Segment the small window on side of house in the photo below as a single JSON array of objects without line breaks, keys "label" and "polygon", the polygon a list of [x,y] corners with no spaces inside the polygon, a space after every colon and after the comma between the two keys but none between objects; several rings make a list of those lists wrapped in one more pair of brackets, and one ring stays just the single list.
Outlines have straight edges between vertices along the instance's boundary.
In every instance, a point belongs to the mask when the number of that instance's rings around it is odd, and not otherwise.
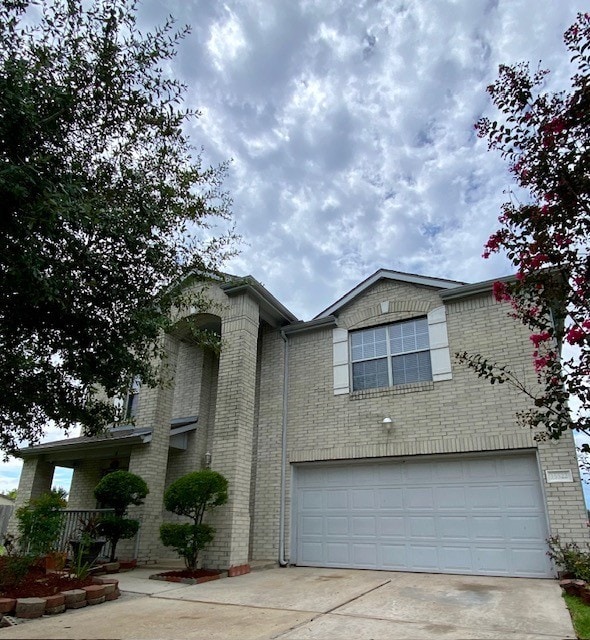
[{"label": "small window on side of house", "polygon": [[128,392],[124,409],[124,419],[131,421],[136,417],[138,411],[139,401],[139,394],[141,383],[139,376],[136,376],[133,380]]}]

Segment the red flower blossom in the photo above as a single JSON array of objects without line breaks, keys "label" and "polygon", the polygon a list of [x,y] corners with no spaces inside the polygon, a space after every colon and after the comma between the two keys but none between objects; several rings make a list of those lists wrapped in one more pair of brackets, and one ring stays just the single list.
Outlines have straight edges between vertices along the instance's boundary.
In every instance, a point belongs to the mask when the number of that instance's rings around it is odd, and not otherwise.
[{"label": "red flower blossom", "polygon": [[532,334],[530,337],[531,342],[533,342],[534,346],[538,349],[541,343],[551,339],[551,335],[546,331],[544,331],[538,334]]},{"label": "red flower blossom", "polygon": [[583,342],[587,335],[583,328],[578,326],[574,326],[567,332],[566,337],[567,342],[571,344],[580,344]]},{"label": "red flower blossom", "polygon": [[508,292],[506,283],[497,281],[499,282],[494,282],[493,287],[493,291],[494,299],[499,302],[512,300]]}]

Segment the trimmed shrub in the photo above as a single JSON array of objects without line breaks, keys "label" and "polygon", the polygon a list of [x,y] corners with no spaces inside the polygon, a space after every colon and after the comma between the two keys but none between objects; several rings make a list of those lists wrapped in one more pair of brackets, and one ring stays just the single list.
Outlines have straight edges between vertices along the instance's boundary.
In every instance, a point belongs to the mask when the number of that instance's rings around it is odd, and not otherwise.
[{"label": "trimmed shrub", "polygon": [[102,478],[94,490],[94,494],[97,500],[106,506],[114,509],[114,515],[107,515],[102,517],[98,526],[99,531],[111,544],[111,561],[116,560],[116,548],[119,540],[131,538],[136,534],[139,528],[139,520],[124,518],[130,505],[141,505],[149,490],[144,480],[139,476],[127,471],[119,470],[108,474]]},{"label": "trimmed shrub", "polygon": [[141,505],[149,492],[148,486],[141,477],[128,471],[119,470],[109,473],[103,477],[94,489],[94,495],[97,500],[110,508],[113,508],[117,516],[124,516],[127,510],[130,505]]},{"label": "trimmed shrub", "polygon": [[160,537],[164,545],[172,547],[184,560],[187,568],[193,569],[197,568],[198,552],[213,540],[215,531],[210,525],[203,524],[202,520],[206,511],[227,502],[228,496],[227,491],[228,483],[224,476],[214,471],[206,469],[187,474],[171,484],[164,494],[164,505],[167,510],[190,519],[193,523],[163,523],[160,528]]}]

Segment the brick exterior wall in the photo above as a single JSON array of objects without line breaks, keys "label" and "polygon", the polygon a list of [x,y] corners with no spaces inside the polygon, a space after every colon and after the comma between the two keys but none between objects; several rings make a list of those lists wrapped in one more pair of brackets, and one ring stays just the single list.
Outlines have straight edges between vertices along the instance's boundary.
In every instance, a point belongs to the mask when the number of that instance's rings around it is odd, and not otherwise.
[{"label": "brick exterior wall", "polygon": [[[494,386],[480,379],[463,365],[452,362],[453,380],[337,395],[333,394],[332,348],[332,329],[323,329],[290,336],[290,356],[288,431],[288,458],[290,463],[332,460],[523,449],[538,450],[551,532],[584,543],[588,540],[585,510],[571,433],[556,442],[537,443],[532,432],[516,424],[515,411],[527,406],[526,397],[506,385]],[[530,382],[535,382],[527,330],[507,315],[507,306],[496,303],[488,293],[447,304],[447,325],[451,354],[458,351],[478,352],[507,365]],[[341,311],[337,326],[350,329],[388,323],[423,315],[442,304],[436,289],[402,283],[380,282]],[[277,442],[280,437],[277,405],[281,386],[276,382],[265,389],[265,409],[260,411],[259,442]],[[257,496],[268,496],[271,504],[280,481],[280,464],[266,450],[260,451]],[[276,557],[276,526],[269,525],[273,534],[266,537],[254,524],[257,535],[253,548],[254,559]],[[545,469],[572,469],[574,483],[546,484],[544,474]],[[276,518],[277,508],[257,502],[256,519],[268,518],[272,509]],[[383,417],[391,417],[394,426],[388,434],[381,424]],[[390,312],[382,314],[380,304],[384,301],[390,301]],[[290,520],[287,516],[286,527],[289,532]]]},{"label": "brick exterior wall", "polygon": [[232,299],[222,318],[222,348],[220,356],[216,399],[215,422],[212,443],[212,469],[221,473],[229,480],[229,499],[227,504],[218,508],[211,514],[210,522],[216,529],[216,538],[204,555],[204,562],[210,566],[228,567],[247,564],[249,557],[250,506],[251,471],[255,408],[259,322],[259,310],[257,304],[245,294]]}]

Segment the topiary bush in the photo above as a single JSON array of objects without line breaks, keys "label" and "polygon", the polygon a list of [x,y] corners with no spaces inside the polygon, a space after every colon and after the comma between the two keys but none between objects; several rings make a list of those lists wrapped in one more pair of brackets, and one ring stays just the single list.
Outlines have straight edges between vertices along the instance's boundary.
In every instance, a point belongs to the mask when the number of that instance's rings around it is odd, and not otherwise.
[{"label": "topiary bush", "polygon": [[141,505],[149,492],[146,482],[139,476],[128,471],[120,470],[106,474],[97,485],[94,490],[94,495],[97,500],[110,508],[113,508],[117,516],[124,516],[127,510],[130,505]]},{"label": "topiary bush", "polygon": [[168,511],[189,518],[192,523],[163,523],[160,528],[160,537],[164,545],[172,547],[184,559],[186,567],[192,570],[196,569],[199,551],[213,540],[215,531],[211,526],[202,522],[206,511],[227,502],[228,496],[227,491],[228,483],[225,477],[214,471],[206,469],[187,474],[171,484],[164,494],[164,506]]},{"label": "topiary bush", "polygon": [[111,544],[111,550],[110,561],[114,561],[116,557],[116,548],[119,540],[131,538],[136,534],[139,528],[139,520],[124,518],[130,505],[141,505],[149,492],[146,482],[139,476],[128,471],[118,470],[110,473],[103,477],[94,490],[95,499],[107,507],[114,509],[114,515],[103,516],[99,524],[99,531]]}]

